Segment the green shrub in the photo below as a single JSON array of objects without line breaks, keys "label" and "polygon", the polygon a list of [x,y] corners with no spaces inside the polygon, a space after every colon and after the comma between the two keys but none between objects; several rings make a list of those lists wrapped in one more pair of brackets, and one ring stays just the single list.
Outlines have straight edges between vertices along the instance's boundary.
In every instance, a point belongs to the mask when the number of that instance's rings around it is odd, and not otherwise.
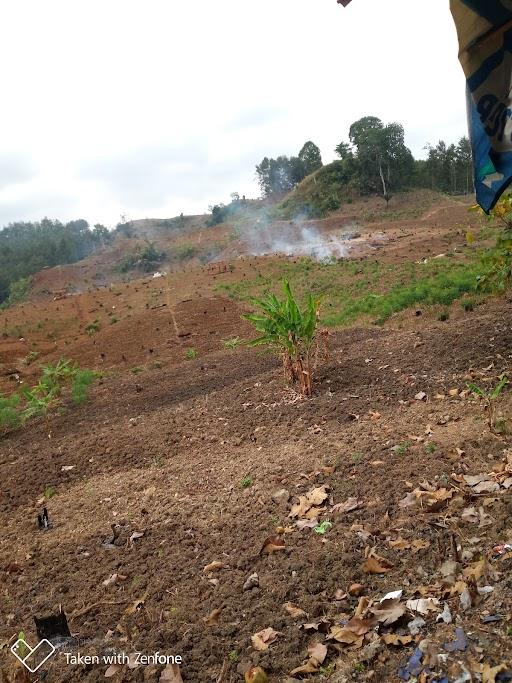
[{"label": "green shrub", "polygon": [[55,364],[50,364],[42,368],[42,373],[37,384],[31,388],[25,387],[19,393],[15,393],[9,397],[0,397],[0,431],[5,431],[16,428],[26,423],[31,418],[45,414],[60,403],[60,398],[66,386],[71,384],[71,396],[74,403],[78,405],[84,402],[87,397],[87,391],[98,374],[88,370],[83,370],[70,361],[61,359]]},{"label": "green shrub", "polygon": [[88,390],[97,377],[96,373],[90,370],[83,370],[77,369],[76,374],[74,375],[71,389],[72,393],[72,400],[76,405],[80,405],[86,401],[88,393]]},{"label": "green shrub", "polygon": [[13,393],[10,397],[0,396],[0,430],[2,431],[15,428],[19,426],[21,422],[21,418],[18,409],[21,399],[20,395],[17,393]]},{"label": "green shrub", "polygon": [[183,244],[178,246],[175,250],[174,254],[176,259],[180,261],[188,260],[193,258],[197,255],[199,251],[197,247],[191,244]]},{"label": "green shrub", "polygon": [[5,309],[20,302],[24,301],[30,289],[31,283],[31,277],[24,278],[21,278],[13,282],[9,286],[9,294],[6,300],[0,305],[0,309]]}]

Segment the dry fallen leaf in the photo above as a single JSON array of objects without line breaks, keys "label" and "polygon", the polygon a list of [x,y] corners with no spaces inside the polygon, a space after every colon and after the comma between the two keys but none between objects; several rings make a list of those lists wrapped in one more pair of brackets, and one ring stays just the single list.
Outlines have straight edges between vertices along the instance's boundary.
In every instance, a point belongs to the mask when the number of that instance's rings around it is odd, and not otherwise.
[{"label": "dry fallen leaf", "polygon": [[411,543],[400,537],[397,539],[388,541],[388,544],[390,548],[398,550],[403,550],[410,549],[411,547]]},{"label": "dry fallen leaf", "polygon": [[180,670],[179,666],[176,664],[168,664],[162,672],[160,676],[159,683],[183,683],[183,681]]},{"label": "dry fallen leaf", "polygon": [[244,678],[246,683],[268,683],[268,677],[265,671],[260,667],[253,667],[247,671]]},{"label": "dry fallen leaf", "polygon": [[334,513],[347,513],[364,507],[364,501],[359,500],[354,497],[352,497],[343,503],[340,503],[333,506],[332,511]]},{"label": "dry fallen leaf", "polygon": [[397,645],[395,646],[403,645],[407,645],[414,641],[413,640],[412,636],[408,635],[400,635],[389,633],[391,634],[386,634],[382,636],[382,640],[388,645]]},{"label": "dry fallen leaf", "polygon": [[219,571],[227,566],[226,565],[225,563],[221,561],[214,561],[204,567],[203,572],[206,573],[211,573]]},{"label": "dry fallen leaf", "polygon": [[332,627],[327,638],[343,644],[348,645],[357,649],[363,646],[364,635],[359,636],[349,629],[338,625]]},{"label": "dry fallen leaf", "polygon": [[312,507],[317,507],[323,504],[328,497],[328,492],[329,486],[324,485],[313,489],[305,495],[299,497],[299,502],[293,505],[289,514],[289,517],[294,518],[303,518]]},{"label": "dry fallen leaf", "polygon": [[496,676],[500,673],[507,671],[507,665],[503,664],[493,667],[488,664],[484,664],[482,672],[482,683],[496,683]]},{"label": "dry fallen leaf", "polygon": [[265,554],[271,554],[275,552],[280,551],[285,549],[285,542],[283,538],[279,536],[273,536],[266,539],[260,551],[260,555]]},{"label": "dry fallen leaf", "polygon": [[205,625],[210,627],[216,625],[218,622],[220,618],[222,612],[222,608],[218,608],[213,610],[212,611],[208,616],[208,617],[203,618]]},{"label": "dry fallen leaf", "polygon": [[383,600],[377,605],[371,609],[371,615],[376,621],[384,626],[392,625],[402,617],[405,613],[405,606],[401,603],[399,598],[395,598],[391,599],[387,599]]},{"label": "dry fallen leaf", "polygon": [[118,664],[113,664],[109,666],[105,672],[104,676],[107,678],[113,677],[115,674],[122,670],[122,666]]},{"label": "dry fallen leaf", "polygon": [[288,602],[283,605],[283,609],[294,619],[296,619],[308,616],[307,613],[296,605],[290,602]]},{"label": "dry fallen leaf", "polygon": [[421,598],[417,599],[412,599],[407,601],[406,605],[409,610],[419,613],[426,616],[429,612],[435,612],[440,611],[439,606],[439,600],[436,598]]},{"label": "dry fallen leaf", "polygon": [[485,558],[472,564],[463,571],[463,577],[467,578],[476,582],[482,577],[485,572],[487,565]]},{"label": "dry fallen leaf", "polygon": [[372,574],[380,574],[388,572],[395,567],[390,561],[385,558],[377,556],[370,556],[364,561],[362,568],[365,573]]},{"label": "dry fallen leaf", "polygon": [[317,642],[310,646],[308,650],[309,659],[306,664],[297,668],[290,672],[290,676],[293,676],[297,674],[303,674],[316,673],[325,660],[327,653],[327,648],[325,644]]},{"label": "dry fallen leaf", "polygon": [[276,641],[280,633],[269,627],[255,634],[251,637],[251,641],[254,649],[258,651],[263,651],[268,649],[270,645]]},{"label": "dry fallen leaf", "polygon": [[354,617],[350,619],[345,627],[357,635],[363,635],[369,632],[372,627],[372,622],[368,620],[358,617]]},{"label": "dry fallen leaf", "polygon": [[125,611],[126,614],[133,614],[143,608],[144,606],[145,601],[149,593],[145,593],[144,596],[134,601]]},{"label": "dry fallen leaf", "polygon": [[430,542],[425,540],[417,539],[412,541],[411,550],[412,548],[413,553],[417,553],[421,550],[426,549],[430,547]]},{"label": "dry fallen leaf", "polygon": [[324,617],[319,620],[320,621],[304,624],[299,627],[303,631],[310,632],[317,631],[325,634],[328,632],[331,626],[331,622]]}]

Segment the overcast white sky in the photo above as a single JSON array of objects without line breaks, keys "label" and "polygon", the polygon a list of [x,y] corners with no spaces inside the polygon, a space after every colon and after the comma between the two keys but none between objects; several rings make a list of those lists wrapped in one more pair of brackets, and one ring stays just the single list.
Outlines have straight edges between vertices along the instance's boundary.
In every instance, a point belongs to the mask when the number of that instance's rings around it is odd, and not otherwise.
[{"label": "overcast white sky", "polygon": [[426,142],[455,141],[466,132],[464,79],[457,57],[457,42],[447,0],[354,0],[346,10],[331,0],[38,0],[3,2],[0,9],[1,106],[0,111],[0,227],[10,221],[54,217],[64,220],[81,217],[113,226],[123,212],[133,219],[205,212],[209,204],[228,200],[232,191],[258,196],[253,167],[266,155],[296,154],[307,139],[320,145],[325,162],[332,160],[336,144],[347,137],[350,124],[365,114],[404,123],[408,147],[419,157]]}]

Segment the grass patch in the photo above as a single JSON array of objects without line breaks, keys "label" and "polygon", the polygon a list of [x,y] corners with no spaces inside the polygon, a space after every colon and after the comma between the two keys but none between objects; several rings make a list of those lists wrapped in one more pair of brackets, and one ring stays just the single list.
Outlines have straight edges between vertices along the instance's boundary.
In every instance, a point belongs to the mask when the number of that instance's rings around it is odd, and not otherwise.
[{"label": "grass patch", "polygon": [[250,301],[252,297],[259,297],[266,291],[277,291],[278,283],[284,278],[288,279],[300,300],[309,292],[320,299],[322,310],[322,323],[328,326],[346,326],[363,318],[380,325],[400,311],[420,305],[449,307],[453,302],[469,295],[474,301],[477,285],[477,277],[483,273],[483,267],[476,252],[453,258],[432,259],[426,263],[407,262],[399,264],[383,264],[377,261],[361,261],[341,260],[324,263],[304,258],[271,264],[264,274],[260,273],[253,279],[219,285],[216,289],[234,300]]}]

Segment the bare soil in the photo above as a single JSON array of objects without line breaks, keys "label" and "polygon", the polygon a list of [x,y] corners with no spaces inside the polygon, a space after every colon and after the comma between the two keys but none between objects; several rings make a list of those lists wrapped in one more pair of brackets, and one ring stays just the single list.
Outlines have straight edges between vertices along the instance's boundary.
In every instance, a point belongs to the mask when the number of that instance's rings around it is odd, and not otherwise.
[{"label": "bare soil", "polygon": [[[4,681],[23,680],[8,647],[22,629],[30,642],[36,640],[33,618],[65,609],[74,639],[45,665],[41,681],[104,681],[107,665],[67,665],[62,651],[101,654],[116,651],[183,655],[181,674],[185,682],[240,682],[249,665],[263,666],[273,683],[302,679],[289,673],[306,660],[311,642],[327,643],[329,650],[321,671],[303,677],[312,681],[399,681],[398,671],[420,643],[442,654],[418,680],[457,680],[465,668],[481,681],[485,665],[506,667],[511,653],[511,553],[498,555],[494,547],[512,541],[512,489],[477,495],[461,477],[500,470],[506,461],[511,438],[490,433],[482,405],[465,389],[469,380],[490,387],[502,372],[510,372],[512,319],[507,299],[492,301],[461,318],[439,323],[410,315],[410,327],[353,328],[331,334],[331,358],[319,366],[314,397],[305,401],[284,385],[279,362],[271,355],[246,348],[226,349],[222,340],[249,336],[238,305],[213,294],[213,282],[264,267],[267,260],[246,259],[224,274],[198,267],[162,280],[122,283],[58,301],[39,299],[0,314],[0,328],[22,326],[23,342],[10,333],[0,341],[3,388],[30,381],[38,366],[23,359],[35,348],[46,361],[64,355],[105,372],[82,407],[67,406],[0,439],[0,573],[1,577],[0,670]],[[454,621],[447,625],[429,614],[418,634],[402,647],[379,643],[369,655],[370,633],[362,647],[347,647],[326,638],[321,622],[340,624],[351,618],[361,599],[347,593],[353,583],[361,583],[363,595],[378,602],[388,591],[403,589],[405,599],[432,595],[449,604]],[[378,254],[385,259],[410,258],[408,250],[436,250],[463,239],[463,209],[448,205],[439,212],[407,223],[407,239],[397,225],[380,225],[390,241]],[[333,523],[325,535],[298,528],[289,512],[297,497],[325,484],[330,494],[318,519]],[[457,561],[457,579],[483,557],[486,571],[470,588],[475,595],[465,612],[458,593],[442,587],[441,566],[446,560]],[[452,491],[451,498],[437,509],[399,507],[406,494],[421,486]],[[113,681],[160,681],[162,665],[117,670]],[[253,648],[250,637],[270,626],[280,634],[262,653]],[[362,565],[371,553],[387,558],[392,568],[379,574],[366,574]],[[481,508],[493,521],[484,527],[461,519],[466,507]],[[455,639],[455,628],[463,628],[469,642],[464,651],[447,652],[445,644]],[[285,550],[261,554],[267,539],[284,531]],[[417,552],[389,547],[398,538],[425,543]],[[53,527],[40,532],[35,519],[46,505]],[[499,403],[499,413],[508,416],[512,410],[512,395],[506,391]],[[354,497],[361,504],[345,514],[331,508]],[[294,620],[282,606],[291,601],[307,614]],[[89,337],[83,329],[98,316],[103,321],[99,332]],[[407,618],[385,631],[408,635]],[[242,587],[253,572],[260,584],[248,591]],[[289,501],[276,502],[272,495],[283,489],[290,493]],[[224,563],[216,573],[203,571],[213,561]],[[493,587],[491,594],[477,595],[476,585]],[[197,358],[185,358],[189,348],[197,349]],[[119,320],[109,324],[112,310]]]}]

